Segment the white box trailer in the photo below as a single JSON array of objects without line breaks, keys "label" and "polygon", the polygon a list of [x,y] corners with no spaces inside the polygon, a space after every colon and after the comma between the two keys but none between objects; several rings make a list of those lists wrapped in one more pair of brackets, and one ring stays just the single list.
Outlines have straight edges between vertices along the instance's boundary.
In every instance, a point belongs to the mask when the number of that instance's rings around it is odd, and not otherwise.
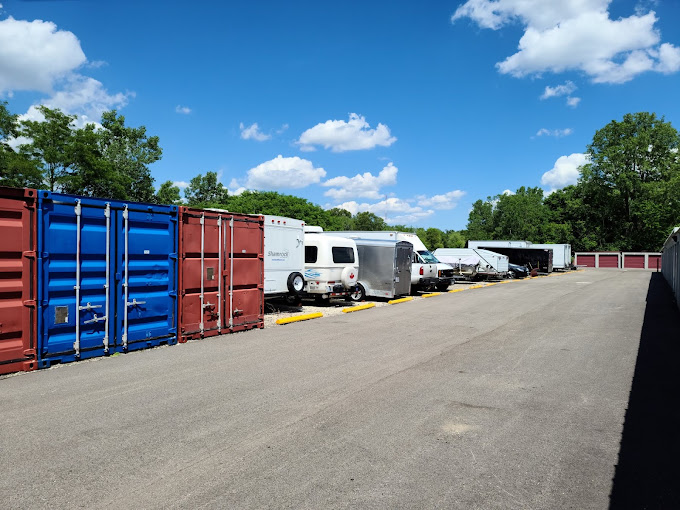
[{"label": "white box trailer", "polygon": [[528,241],[522,240],[489,240],[485,241],[473,240],[469,240],[467,244],[468,244],[468,248],[476,249],[481,247],[488,248],[498,247],[501,248],[524,248],[531,247],[532,243]]},{"label": "white box trailer", "polygon": [[572,266],[572,249],[570,244],[531,244],[530,248],[537,248],[552,249],[553,253],[553,270],[559,269],[564,270],[570,269]]},{"label": "white box trailer", "polygon": [[438,259],[452,266],[455,274],[466,276],[471,279],[494,278],[503,278],[507,276],[509,269],[509,256],[483,249],[461,248],[438,248],[434,253]]},{"label": "white box trailer", "polygon": [[264,290],[265,298],[271,298],[289,295],[296,295],[302,293],[304,286],[304,221],[280,216],[265,215],[264,234]]},{"label": "white box trailer", "polygon": [[[411,286],[413,290],[427,290],[435,288],[447,288],[453,281],[453,271],[450,266],[443,264],[439,267],[440,262],[428,250],[416,234],[407,232],[393,231],[336,231],[327,233],[354,239],[377,239],[410,242],[413,246],[413,253],[411,277]],[[440,271],[445,272],[449,270],[450,274],[439,276]]]},{"label": "white box trailer", "polygon": [[358,278],[356,291],[349,295],[353,301],[360,301],[367,297],[391,298],[410,294],[411,286],[411,265],[413,250],[413,244],[404,241],[365,239],[353,239],[356,243],[360,262]]}]

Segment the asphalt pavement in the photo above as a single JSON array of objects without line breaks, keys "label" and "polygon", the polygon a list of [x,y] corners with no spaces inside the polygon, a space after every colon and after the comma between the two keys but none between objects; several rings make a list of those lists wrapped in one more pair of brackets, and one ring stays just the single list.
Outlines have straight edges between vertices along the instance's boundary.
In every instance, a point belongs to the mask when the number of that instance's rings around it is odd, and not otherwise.
[{"label": "asphalt pavement", "polygon": [[612,491],[652,274],[646,271],[592,270],[481,288],[396,305],[68,365],[0,379],[0,508],[523,508],[608,508]]}]

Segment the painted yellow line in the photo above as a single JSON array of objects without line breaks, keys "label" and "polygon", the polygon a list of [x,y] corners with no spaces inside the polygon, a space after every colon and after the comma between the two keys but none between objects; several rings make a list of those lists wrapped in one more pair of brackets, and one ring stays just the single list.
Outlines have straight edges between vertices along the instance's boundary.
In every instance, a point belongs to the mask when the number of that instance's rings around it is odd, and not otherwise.
[{"label": "painted yellow line", "polygon": [[437,292],[436,293],[432,293],[424,294],[421,295],[422,298],[428,298],[437,296],[441,294],[442,293]]},{"label": "painted yellow line", "polygon": [[294,316],[287,318],[276,319],[276,324],[286,324],[294,322],[301,321],[318,318],[323,317],[323,313],[320,312],[305,314]]},{"label": "painted yellow line", "polygon": [[368,309],[375,307],[375,303],[369,303],[361,305],[360,305],[344,308],[342,310],[343,313],[349,313],[358,311]]},{"label": "painted yellow line", "polygon": [[413,300],[413,297],[409,296],[410,297],[399,298],[401,299],[396,299],[388,301],[388,304],[396,304],[405,302]]},{"label": "painted yellow line", "polygon": [[484,286],[482,285],[474,285],[467,288],[470,289],[474,289],[481,288]]},{"label": "painted yellow line", "polygon": [[497,282],[493,282],[495,283],[488,283],[483,286],[486,287],[496,285],[499,283]]},{"label": "painted yellow line", "polygon": [[454,293],[464,291],[468,289],[464,288],[458,288],[460,289],[449,290],[448,293]]}]

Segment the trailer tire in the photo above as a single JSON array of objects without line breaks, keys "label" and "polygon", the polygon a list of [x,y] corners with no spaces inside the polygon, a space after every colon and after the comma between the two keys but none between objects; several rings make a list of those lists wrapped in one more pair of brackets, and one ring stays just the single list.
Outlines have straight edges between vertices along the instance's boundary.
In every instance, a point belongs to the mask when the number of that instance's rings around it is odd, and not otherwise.
[{"label": "trailer tire", "polygon": [[449,283],[437,283],[435,287],[438,291],[443,292],[447,290],[450,285]]},{"label": "trailer tire", "polygon": [[298,294],[303,291],[304,285],[304,278],[302,274],[298,272],[295,272],[290,274],[287,280],[287,286],[290,293],[294,294]]},{"label": "trailer tire", "polygon": [[359,302],[365,299],[366,295],[364,287],[360,284],[356,284],[356,290],[350,293],[349,296],[350,300],[355,302]]}]

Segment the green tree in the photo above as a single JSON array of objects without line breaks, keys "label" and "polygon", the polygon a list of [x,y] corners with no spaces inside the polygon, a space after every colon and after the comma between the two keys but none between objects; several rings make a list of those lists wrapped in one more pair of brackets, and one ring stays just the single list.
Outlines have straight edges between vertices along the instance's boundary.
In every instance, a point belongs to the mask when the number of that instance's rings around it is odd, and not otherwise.
[{"label": "green tree", "polygon": [[462,232],[457,231],[453,230],[447,230],[444,234],[444,238],[443,240],[445,248],[464,248],[467,242]]},{"label": "green tree", "polygon": [[127,191],[126,199],[152,203],[155,199],[154,182],[149,169],[149,165],[161,159],[162,153],[158,136],[148,136],[144,125],[136,128],[125,126],[125,117],[117,114],[116,110],[102,113],[102,127],[99,133],[100,139],[100,149],[103,157],[115,172],[120,174],[121,181]]},{"label": "green tree", "polygon": [[680,219],[678,212],[678,199],[672,193],[680,167],[677,150],[680,143],[678,132],[662,117],[658,119],[654,113],[641,112],[633,114],[626,114],[621,122],[613,121],[595,133],[592,143],[586,148],[591,162],[582,168],[580,184],[584,194],[584,201],[593,209],[592,226],[599,230],[599,249],[633,250],[658,249],[672,224]]},{"label": "green tree", "polygon": [[467,239],[478,240],[486,240],[493,239],[495,229],[494,224],[493,204],[490,196],[486,201],[480,200],[475,201],[469,214],[466,232]]},{"label": "green tree", "polygon": [[0,102],[0,185],[19,187],[42,187],[42,174],[36,162],[25,155],[15,152],[8,142],[9,140],[19,136],[20,128],[17,115],[10,113],[7,107],[7,102]]},{"label": "green tree", "polygon": [[543,207],[543,189],[537,187],[531,188],[520,187],[515,194],[501,194],[496,197],[496,203],[493,211],[494,239],[513,239],[528,240],[534,242],[542,242],[548,221],[547,209]]},{"label": "green tree", "polygon": [[228,201],[228,190],[218,179],[216,172],[207,172],[205,176],[200,174],[192,178],[189,185],[185,189],[184,193],[188,204],[193,207],[223,207]]},{"label": "green tree", "polygon": [[327,230],[338,231],[355,230],[355,223],[351,213],[345,209],[337,208],[333,208],[327,211],[328,223],[329,225]]},{"label": "green tree", "polygon": [[58,109],[51,109],[45,106],[37,106],[38,111],[45,117],[43,121],[25,120],[21,122],[20,134],[31,141],[20,146],[20,153],[35,162],[43,174],[46,185],[52,191],[60,190],[61,182],[67,177],[69,170],[73,164],[72,155],[73,129],[76,116],[65,114]]},{"label": "green tree", "polygon": [[155,198],[155,202],[161,204],[174,205],[178,205],[181,203],[180,188],[177,186],[173,185],[173,182],[168,180],[162,183],[156,194]]},{"label": "green tree", "polygon": [[388,226],[384,220],[375,214],[370,212],[359,212],[354,217],[354,229],[360,231],[378,231],[387,230]]}]

